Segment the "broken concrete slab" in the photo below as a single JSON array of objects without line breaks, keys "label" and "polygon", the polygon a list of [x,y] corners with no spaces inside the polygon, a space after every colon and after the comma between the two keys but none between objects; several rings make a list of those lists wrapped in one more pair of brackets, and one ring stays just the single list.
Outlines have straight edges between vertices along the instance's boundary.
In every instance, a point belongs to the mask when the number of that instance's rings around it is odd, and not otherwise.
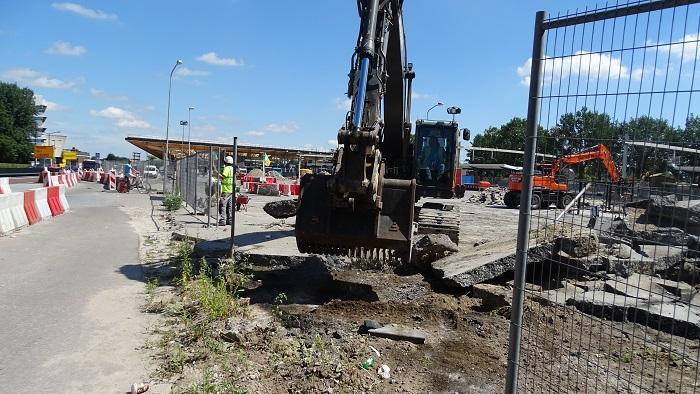
[{"label": "broken concrete slab", "polygon": [[674,295],[684,302],[691,302],[694,296],[698,293],[698,289],[684,282],[680,282],[656,277],[652,277],[652,279],[657,285],[661,287],[668,292]]},{"label": "broken concrete slab", "polygon": [[452,241],[448,235],[444,234],[424,234],[418,236],[413,246],[412,263],[421,270],[429,268],[429,264],[459,250],[457,245]]},{"label": "broken concrete slab", "polygon": [[529,295],[538,301],[547,305],[554,305],[565,306],[570,304],[571,300],[576,300],[581,298],[586,291],[580,287],[564,281],[561,288],[545,290],[544,291],[529,293]]},{"label": "broken concrete slab", "polygon": [[489,311],[511,306],[512,302],[512,288],[500,285],[496,285],[483,283],[478,283],[473,286],[471,295],[482,300],[482,308]]},{"label": "broken concrete slab", "polygon": [[698,235],[700,228],[700,200],[692,200],[678,201],[675,195],[659,196],[650,196],[648,205],[645,212],[649,219],[660,221],[660,220],[671,222],[675,225],[688,229],[688,232]]},{"label": "broken concrete slab", "polygon": [[623,278],[613,279],[605,281],[605,285],[604,290],[608,292],[644,300],[650,302],[666,302],[678,300],[676,296],[668,292],[662,287],[657,285],[653,277],[646,275],[634,274],[627,278]]},{"label": "broken concrete slab", "polygon": [[662,331],[692,339],[700,338],[700,308],[674,301],[659,303],[648,302],[640,299],[603,291],[592,291],[584,293],[582,297],[568,301],[582,312],[601,318],[617,321],[626,321],[638,323]]},{"label": "broken concrete slab", "polygon": [[597,252],[599,243],[597,235],[594,233],[578,236],[555,238],[552,254],[556,254],[561,251],[572,257],[584,257],[593,254]]},{"label": "broken concrete slab", "polygon": [[275,201],[267,203],[263,206],[263,210],[271,216],[277,219],[282,219],[292,217],[296,215],[298,200],[294,199],[285,199],[287,200]]},{"label": "broken concrete slab", "polygon": [[[468,288],[474,285],[497,277],[514,269],[516,260],[516,240],[510,240],[499,243],[490,243],[483,247],[478,247],[467,252],[457,253],[440,260],[431,263],[433,273],[448,287],[461,288]],[[535,263],[544,261],[551,256],[551,242],[529,248],[528,255],[528,263]]]},{"label": "broken concrete slab", "polygon": [[368,330],[369,335],[395,340],[412,342],[418,344],[424,344],[427,338],[427,334],[419,330],[397,325],[389,325],[382,327]]}]

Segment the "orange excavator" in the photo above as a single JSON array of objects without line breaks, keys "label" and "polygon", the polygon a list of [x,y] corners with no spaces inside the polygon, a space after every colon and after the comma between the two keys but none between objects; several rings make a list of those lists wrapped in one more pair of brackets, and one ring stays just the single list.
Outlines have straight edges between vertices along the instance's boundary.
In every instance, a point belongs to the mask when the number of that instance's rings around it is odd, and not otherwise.
[{"label": "orange excavator", "polygon": [[[563,165],[572,165],[596,159],[600,159],[607,170],[610,180],[614,183],[618,183],[620,178],[610,151],[605,145],[600,144],[594,147],[588,148],[580,152],[561,157],[552,164],[541,164],[537,166],[540,175],[533,175],[533,188],[532,205],[533,209],[546,208],[553,204],[562,209],[568,205],[574,198],[574,194],[569,191],[567,183],[557,183],[556,177]],[[523,189],[523,173],[518,173],[510,176],[508,182],[508,191],[504,196],[504,204],[510,208],[517,208],[520,203],[520,196]],[[548,176],[544,174],[548,171]]]}]

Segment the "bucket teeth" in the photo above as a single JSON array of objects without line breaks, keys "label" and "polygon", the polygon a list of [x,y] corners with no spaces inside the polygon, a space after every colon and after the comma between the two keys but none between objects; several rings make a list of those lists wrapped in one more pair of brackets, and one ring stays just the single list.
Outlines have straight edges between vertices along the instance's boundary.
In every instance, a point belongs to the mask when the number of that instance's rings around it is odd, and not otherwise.
[{"label": "bucket teeth", "polygon": [[356,247],[340,246],[320,244],[306,242],[298,244],[300,252],[311,254],[338,256],[348,257],[352,259],[359,259],[389,263],[393,263],[397,264],[401,262],[401,256],[404,255],[397,250],[382,248]]}]

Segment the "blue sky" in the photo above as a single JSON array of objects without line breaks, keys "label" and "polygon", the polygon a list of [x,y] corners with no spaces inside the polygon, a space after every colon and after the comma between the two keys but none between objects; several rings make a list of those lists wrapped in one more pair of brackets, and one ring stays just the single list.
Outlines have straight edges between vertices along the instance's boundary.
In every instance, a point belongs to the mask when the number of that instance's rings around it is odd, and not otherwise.
[{"label": "blue sky", "polygon": [[[30,87],[49,107],[47,124],[49,131],[64,130],[69,137],[67,145],[94,152],[128,154],[136,149],[123,140],[128,135],[165,136],[168,75],[176,59],[184,60],[173,82],[170,135],[182,135],[178,120],[187,119],[189,105],[196,108],[192,113],[192,139],[229,141],[236,134],[241,142],[285,146],[330,148],[344,117],[348,70],[359,23],[354,0],[263,1],[239,0],[208,2],[158,1],[83,1],[79,2],[0,0],[0,79]],[[409,59],[417,74],[414,84],[413,118],[424,117],[425,111],[437,101],[462,107],[459,123],[477,133],[526,113],[527,89],[518,70],[530,57],[533,21],[536,10],[557,11],[595,5],[592,1],[517,0],[489,1],[459,0],[406,0],[404,11]],[[430,117],[447,116],[441,108],[434,109]]]}]

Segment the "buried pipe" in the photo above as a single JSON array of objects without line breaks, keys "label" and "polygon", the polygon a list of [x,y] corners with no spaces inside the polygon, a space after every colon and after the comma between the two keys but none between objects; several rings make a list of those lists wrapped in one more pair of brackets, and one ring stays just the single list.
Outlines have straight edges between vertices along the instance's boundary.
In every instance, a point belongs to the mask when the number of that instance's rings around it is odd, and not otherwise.
[{"label": "buried pipe", "polygon": [[564,209],[555,219],[555,221],[557,221],[561,219],[585,193],[592,185],[594,183],[590,182],[572,199],[572,200]]}]

